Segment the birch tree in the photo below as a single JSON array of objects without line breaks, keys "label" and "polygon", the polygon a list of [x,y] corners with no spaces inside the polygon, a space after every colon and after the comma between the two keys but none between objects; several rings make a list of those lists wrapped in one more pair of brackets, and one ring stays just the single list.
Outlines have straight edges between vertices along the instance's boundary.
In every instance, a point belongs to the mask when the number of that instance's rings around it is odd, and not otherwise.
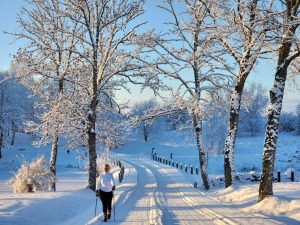
[{"label": "birch tree", "polygon": [[[76,22],[69,21],[66,17],[61,16],[60,12],[63,5],[57,0],[47,0],[43,1],[33,0],[27,0],[31,7],[29,10],[23,7],[18,15],[17,19],[20,29],[18,32],[13,33],[16,39],[23,39],[27,40],[27,45],[19,49],[14,60],[14,67],[19,73],[19,78],[37,94],[43,98],[44,102],[38,106],[46,110],[41,117],[41,125],[30,123],[28,130],[37,132],[41,135],[41,139],[35,144],[40,145],[52,142],[50,162],[50,170],[56,177],[56,161],[58,149],[59,133],[63,133],[63,125],[66,119],[64,111],[67,109],[62,110],[62,102],[66,97],[65,91],[69,89],[67,82],[72,83],[70,78],[74,69],[75,63],[71,50],[77,44],[73,34],[76,33],[78,28]],[[52,189],[56,189],[54,181]]]},{"label": "birch tree", "polygon": [[[218,39],[225,50],[225,54],[231,56],[231,59],[224,63],[225,68],[235,77],[235,84],[231,96],[229,120],[224,150],[224,167],[225,187],[228,187],[234,183],[234,175],[235,171],[234,166],[234,149],[238,125],[239,115],[242,95],[246,81],[253,68],[263,53],[267,50],[266,45],[267,35],[266,37],[267,29],[266,25],[267,17],[267,13],[264,12],[265,7],[270,7],[273,1],[271,0],[268,6],[265,2],[254,0],[236,0],[232,2],[229,11],[220,10],[215,7],[210,9],[210,14],[214,24],[213,33],[215,38]],[[232,67],[229,67],[230,62],[233,62]]]},{"label": "birch tree", "polygon": [[157,56],[156,60],[152,60],[156,63],[156,70],[158,75],[167,80],[173,80],[177,89],[173,91],[172,98],[173,106],[173,110],[177,109],[183,111],[186,109],[192,118],[192,125],[196,140],[199,157],[201,176],[205,188],[210,189],[209,184],[205,152],[202,141],[203,103],[205,103],[208,95],[216,89],[221,88],[229,83],[228,76],[219,72],[221,70],[221,66],[216,59],[218,55],[213,53],[218,51],[217,46],[213,47],[215,43],[210,37],[209,31],[210,23],[207,19],[209,14],[209,9],[216,4],[221,8],[220,2],[216,1],[205,2],[185,0],[179,1],[166,0],[159,7],[166,12],[170,19],[165,22],[167,29],[164,33],[157,36],[153,35],[151,43],[145,43],[145,47],[150,51]]},{"label": "birch tree", "polygon": [[300,0],[286,0],[281,2],[281,8],[277,10],[275,7],[274,12],[274,17],[270,18],[270,21],[275,28],[273,35],[275,43],[273,43],[278,45],[277,54],[277,64],[273,86],[269,92],[270,96],[270,101],[267,113],[268,119],[265,136],[261,179],[259,187],[259,192],[258,201],[260,202],[268,196],[273,194],[273,182],[274,164],[276,152],[279,125],[282,106],[282,102],[284,94],[284,90],[289,69],[289,66],[292,65],[295,59],[300,56],[299,44],[299,32],[298,28],[300,24],[299,15],[300,11],[299,10]]}]

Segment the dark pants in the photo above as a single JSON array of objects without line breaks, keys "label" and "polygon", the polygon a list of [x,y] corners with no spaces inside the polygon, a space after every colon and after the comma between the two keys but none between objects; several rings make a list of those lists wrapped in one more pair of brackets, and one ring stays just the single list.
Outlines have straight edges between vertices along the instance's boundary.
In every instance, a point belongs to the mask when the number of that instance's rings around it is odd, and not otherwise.
[{"label": "dark pants", "polygon": [[105,192],[100,190],[100,197],[102,204],[103,208],[103,212],[111,211],[112,205],[112,196],[113,198],[112,192]]}]

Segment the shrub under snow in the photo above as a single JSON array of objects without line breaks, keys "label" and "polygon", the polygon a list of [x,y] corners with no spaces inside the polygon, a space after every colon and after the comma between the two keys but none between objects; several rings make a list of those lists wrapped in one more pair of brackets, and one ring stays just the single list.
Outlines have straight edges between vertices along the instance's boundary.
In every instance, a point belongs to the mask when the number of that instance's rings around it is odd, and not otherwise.
[{"label": "shrub under snow", "polygon": [[40,156],[32,160],[30,164],[25,161],[24,160],[21,166],[21,167],[18,171],[18,172],[14,174],[14,177],[9,180],[9,182],[12,186],[14,190],[15,193],[23,193],[41,191],[47,191],[51,189],[51,185],[55,180],[55,176],[51,173],[43,155]]}]

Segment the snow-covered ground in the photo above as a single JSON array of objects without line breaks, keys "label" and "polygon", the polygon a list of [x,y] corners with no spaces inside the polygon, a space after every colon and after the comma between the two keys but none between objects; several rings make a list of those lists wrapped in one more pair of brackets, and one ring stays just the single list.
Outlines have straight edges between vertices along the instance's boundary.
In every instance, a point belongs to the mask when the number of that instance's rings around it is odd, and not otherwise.
[{"label": "snow-covered ground", "polygon": [[[174,134],[164,136],[160,134],[157,138],[150,137],[148,144],[133,136],[123,147],[109,153],[113,158],[121,160],[124,164],[125,170],[124,180],[120,183],[118,181],[119,167],[115,165],[108,158],[104,159],[113,165],[112,170],[116,180],[117,186],[115,193],[113,211],[115,212],[108,223],[115,224],[238,224],[300,224],[300,194],[299,175],[300,141],[298,137],[286,135],[281,135],[278,142],[278,149],[275,167],[282,172],[282,183],[274,182],[274,195],[260,203],[257,203],[258,191],[258,183],[248,181],[244,179],[233,187],[225,189],[221,181],[223,170],[222,156],[209,156],[209,174],[215,185],[208,192],[203,189],[199,175],[195,175],[195,168],[198,164],[197,150],[192,142]],[[87,174],[83,167],[87,162],[77,158],[77,153],[73,152],[69,154],[61,148],[57,160],[57,173],[58,179],[56,192],[42,192],[22,194],[13,192],[12,188],[5,183],[12,177],[11,171],[15,171],[19,168],[21,159],[28,161],[40,154],[44,154],[46,159],[49,159],[50,147],[38,148],[31,147],[31,138],[19,134],[16,145],[3,149],[3,157],[0,161],[0,225],[92,225],[102,223],[101,206],[93,191],[86,188]],[[263,137],[237,139],[235,162],[236,172],[240,172],[240,177],[247,177],[250,171],[254,173],[260,172]],[[171,154],[175,165],[183,164],[183,170],[155,161],[151,157],[152,147],[157,156],[170,160]],[[289,182],[290,171],[295,171],[296,182]],[[194,168],[193,174],[190,173],[190,165]],[[196,189],[193,185],[194,181],[199,185]],[[186,164],[188,168],[188,173],[184,169]]]}]

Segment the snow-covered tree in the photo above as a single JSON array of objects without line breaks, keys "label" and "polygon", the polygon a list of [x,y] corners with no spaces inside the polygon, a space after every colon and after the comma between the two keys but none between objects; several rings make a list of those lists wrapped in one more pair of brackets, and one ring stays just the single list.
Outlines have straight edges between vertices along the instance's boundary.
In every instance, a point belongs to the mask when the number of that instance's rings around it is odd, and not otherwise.
[{"label": "snow-covered tree", "polygon": [[297,128],[298,125],[300,121],[299,122],[300,117],[299,119],[298,114],[296,109],[296,116],[294,113],[290,112],[289,113],[285,112],[281,113],[280,119],[280,123],[279,132],[288,132],[286,133],[294,132]]},{"label": "snow-covered tree", "polygon": [[239,128],[240,126],[239,132],[243,132],[250,133],[252,137],[253,136],[261,131],[263,126],[265,126],[264,117],[268,100],[267,93],[266,89],[262,87],[262,84],[257,84],[253,82],[252,82],[245,89],[242,96],[241,105],[240,119]]},{"label": "snow-covered tree", "polygon": [[[116,108],[119,108],[117,104],[110,102],[107,96],[101,96],[102,101],[99,102],[96,111],[97,118],[95,124],[95,128],[97,145],[97,149],[98,153],[105,152],[114,148],[116,148],[123,144],[126,138],[129,134],[128,122],[126,121],[126,117],[121,114]],[[77,95],[77,102],[72,101],[73,98],[68,100],[67,106],[69,110],[66,115],[69,119],[69,123],[68,126],[64,127],[64,134],[62,134],[68,141],[66,147],[67,150],[76,150],[82,156],[81,150],[83,150],[84,154],[88,153],[88,139],[87,130],[88,128],[86,119],[87,111],[89,104],[89,98],[87,93],[79,87],[79,90],[75,92],[73,97]]]},{"label": "snow-covered tree", "polygon": [[229,90],[223,89],[215,93],[213,98],[209,99],[207,104],[205,104],[204,116],[203,133],[204,144],[208,150],[207,155],[223,154],[224,147],[224,143],[226,138],[226,130],[227,126],[230,94]]},{"label": "snow-covered tree", "polygon": [[228,84],[228,77],[224,74],[220,73],[221,70],[218,56],[218,46],[215,45],[215,40],[211,38],[211,21],[208,19],[209,11],[217,5],[221,8],[224,2],[216,1],[203,2],[195,0],[191,1],[184,0],[178,1],[167,0],[159,6],[169,18],[165,23],[168,30],[162,32],[158,35],[153,34],[151,39],[143,45],[151,54],[152,60],[155,65],[157,76],[163,79],[174,81],[173,90],[175,86],[177,89],[173,91],[171,99],[173,111],[187,111],[190,115],[192,119],[192,125],[198,149],[201,175],[205,188],[209,190],[209,186],[205,154],[205,150],[203,146],[202,139],[203,105],[206,101],[207,95],[210,95],[215,90]]},{"label": "snow-covered tree", "polygon": [[[102,115],[107,112],[114,110],[118,108],[114,92],[122,88],[128,89],[127,82],[138,83],[142,83],[137,79],[144,76],[149,69],[144,67],[142,57],[138,58],[139,54],[139,49],[134,46],[133,39],[144,39],[146,36],[138,36],[137,29],[144,23],[138,23],[137,19],[143,12],[143,0],[132,1],[128,0],[71,0],[63,2],[66,9],[62,14],[74,23],[80,23],[80,29],[74,37],[79,42],[70,50],[77,56],[79,64],[75,73],[79,75],[75,85],[79,86],[86,97],[83,101],[83,113],[81,119],[76,121],[84,124],[84,131],[87,135],[87,141],[89,157],[89,188],[94,190],[96,181],[96,148],[97,132],[97,110],[100,110]],[[148,84],[155,82],[155,78],[147,80]]]},{"label": "snow-covered tree", "polygon": [[30,98],[31,92],[23,85],[13,78],[13,72],[9,71],[0,73],[0,78],[3,82],[0,83],[0,160],[2,156],[1,151],[2,147],[10,141],[10,145],[14,145],[15,133],[19,131],[23,131],[24,125],[26,121],[27,116],[30,112],[33,102]]},{"label": "snow-covered tree", "polygon": [[[191,122],[191,116],[189,115],[187,110],[183,111],[175,111],[169,114],[162,116],[164,119],[167,127],[172,130],[177,130],[179,131],[185,129],[190,129],[190,124],[191,126],[190,120]],[[164,105],[164,108],[166,108],[166,112],[167,111],[172,109],[172,105],[174,105],[174,103],[169,103],[167,101]]]},{"label": "snow-covered tree", "polygon": [[267,113],[268,118],[264,143],[264,147],[262,169],[258,200],[260,202],[268,196],[273,194],[273,182],[274,164],[276,152],[280,117],[285,86],[289,68],[289,66],[293,64],[295,59],[300,56],[299,43],[299,32],[298,28],[300,24],[299,10],[300,2],[299,0],[286,0],[274,6],[272,16],[268,21],[272,24],[274,29],[272,35],[274,43],[278,48],[276,52],[277,56],[277,63],[274,82],[273,86],[269,92],[270,94],[270,101]]},{"label": "snow-covered tree", "polygon": [[[111,143],[113,138],[101,140],[114,127],[114,130],[119,130],[117,126],[112,126],[106,115],[120,111],[120,106],[116,101],[114,91],[124,87],[127,91],[126,82],[141,83],[138,78],[144,76],[149,69],[142,66],[142,56],[137,61],[138,51],[132,44],[132,38],[138,36],[135,30],[143,24],[138,22],[136,18],[143,13],[143,0],[136,1],[102,0],[78,0],[60,1],[56,0],[40,1],[31,0],[33,10],[22,9],[22,13],[18,20],[24,32],[14,34],[17,38],[25,38],[30,40],[26,48],[20,49],[16,58],[18,65],[22,65],[28,75],[37,76],[33,83],[36,88],[42,87],[40,93],[44,95],[45,103],[42,107],[46,110],[41,119],[43,126],[39,129],[43,134],[41,143],[45,143],[49,140],[53,140],[51,161],[54,169],[57,150],[58,136],[64,135],[71,139],[67,147],[74,147],[75,139],[82,146],[88,145],[89,161],[89,187],[94,190],[96,178],[96,141],[98,136],[100,143]],[[147,81],[148,85],[157,82],[155,78]],[[145,38],[144,35],[136,39]],[[101,125],[96,124],[101,121]]]},{"label": "snow-covered tree", "polygon": [[[222,10],[217,7],[208,8],[213,23],[212,36],[220,41],[220,43],[224,49],[224,54],[231,57],[230,61],[226,56],[227,61],[224,61],[224,66],[235,78],[234,90],[232,91],[229,115],[229,122],[227,132],[227,137],[225,142],[224,155],[224,165],[225,187],[228,187],[234,183],[234,147],[238,128],[238,124],[241,102],[242,95],[247,78],[260,57],[267,50],[266,45],[267,36],[266,34],[268,30],[266,26],[267,17],[268,17],[266,9],[272,5],[273,0],[270,0],[269,6],[267,1],[247,0],[237,0],[228,2],[228,10]],[[231,62],[234,65],[230,66]]]},{"label": "snow-covered tree", "polygon": [[135,118],[138,122],[136,126],[137,131],[142,133],[144,138],[144,141],[147,142],[150,134],[157,130],[158,125],[155,120],[158,118],[154,118],[144,119],[149,115],[147,114],[151,114],[151,111],[157,107],[157,103],[155,99],[151,99],[149,100],[143,101],[139,103],[136,103],[132,108],[130,113],[131,117]]},{"label": "snow-covered tree", "polygon": [[[44,110],[40,120],[42,123],[29,126],[27,131],[34,131],[41,134],[41,139],[37,144],[45,144],[52,143],[50,162],[50,171],[56,176],[56,161],[58,149],[59,133],[63,133],[63,128],[66,123],[67,118],[64,112],[67,108],[62,109],[61,105],[67,106],[62,103],[70,91],[71,78],[76,65],[71,49],[77,44],[74,35],[78,30],[76,22],[73,23],[65,17],[61,16],[60,11],[65,10],[59,0],[47,0],[43,1],[29,0],[30,9],[22,8],[17,18],[17,22],[19,25],[19,31],[13,33],[16,39],[26,39],[27,45],[19,49],[14,61],[14,69],[18,71],[18,76],[33,90],[44,100],[38,106]],[[53,183],[53,188],[55,191],[55,183]]]}]

